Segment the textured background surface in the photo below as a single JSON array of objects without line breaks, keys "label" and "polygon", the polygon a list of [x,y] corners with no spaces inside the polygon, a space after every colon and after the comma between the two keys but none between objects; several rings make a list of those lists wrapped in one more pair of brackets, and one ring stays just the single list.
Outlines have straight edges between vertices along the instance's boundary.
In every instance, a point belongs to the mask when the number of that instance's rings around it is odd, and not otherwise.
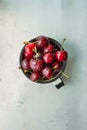
[{"label": "textured background surface", "polygon": [[[18,0],[20,1],[14,0],[0,0],[0,130],[87,130],[87,113],[86,115],[87,107],[87,84],[86,86],[87,80],[87,0],[52,0]],[[18,58],[19,58],[20,49],[23,47],[22,42],[26,40],[30,40],[30,39],[41,34],[51,37],[61,42],[64,37],[68,38],[67,39],[65,46],[69,54],[68,64],[65,72],[69,74],[72,78],[67,81],[64,77],[63,79],[66,85],[58,90],[54,87],[52,83],[51,84],[43,85],[32,84],[32,82],[27,79],[18,68],[19,64]]]}]

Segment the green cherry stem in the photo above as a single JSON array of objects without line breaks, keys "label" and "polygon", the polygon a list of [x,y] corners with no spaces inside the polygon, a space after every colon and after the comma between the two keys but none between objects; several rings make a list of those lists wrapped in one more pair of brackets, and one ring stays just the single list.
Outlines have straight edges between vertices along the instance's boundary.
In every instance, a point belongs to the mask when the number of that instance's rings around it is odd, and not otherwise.
[{"label": "green cherry stem", "polygon": [[61,49],[62,51],[64,47],[64,43],[66,40],[66,38],[64,38],[61,44],[62,45]]},{"label": "green cherry stem", "polygon": [[63,76],[68,79],[72,77],[70,76],[67,74],[66,75],[63,71],[59,72],[62,73]]},{"label": "green cherry stem", "polygon": [[32,50],[34,51],[36,55],[35,56],[36,59],[38,59],[39,55],[38,51],[37,53],[37,48],[36,47]]},{"label": "green cherry stem", "polygon": [[22,43],[26,45],[27,44],[36,43],[36,41],[34,42],[25,41]]},{"label": "green cherry stem", "polygon": [[32,49],[37,55],[37,48],[35,46],[34,49]]}]

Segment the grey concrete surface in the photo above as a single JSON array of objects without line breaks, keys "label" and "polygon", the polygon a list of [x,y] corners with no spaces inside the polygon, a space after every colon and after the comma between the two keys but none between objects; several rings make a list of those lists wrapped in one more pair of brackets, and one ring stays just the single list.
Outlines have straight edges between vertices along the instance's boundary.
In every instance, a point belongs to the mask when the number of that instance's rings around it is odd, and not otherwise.
[{"label": "grey concrete surface", "polygon": [[[87,0],[81,0],[83,1],[75,0],[44,0],[18,0],[20,1],[14,0],[0,0],[0,130],[87,130],[87,113],[86,115],[87,107],[87,48]],[[68,63],[66,68],[65,73],[71,75],[71,79],[66,80],[63,76],[64,83],[65,81],[65,86],[58,90],[55,88],[53,83],[42,85],[33,83],[26,78],[20,70],[18,70],[19,62],[19,57],[20,51],[23,46],[22,41],[29,40],[37,36],[41,34],[51,37],[61,42],[64,37],[68,38],[65,44],[65,48],[69,54]]]}]

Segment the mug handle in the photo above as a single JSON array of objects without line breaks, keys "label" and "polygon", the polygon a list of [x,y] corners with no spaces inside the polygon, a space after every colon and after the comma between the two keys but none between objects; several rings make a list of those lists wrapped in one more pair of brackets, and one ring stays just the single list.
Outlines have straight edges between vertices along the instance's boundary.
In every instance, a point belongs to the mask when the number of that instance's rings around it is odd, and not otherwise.
[{"label": "mug handle", "polygon": [[54,84],[57,89],[59,89],[64,86],[64,82],[63,82],[62,78],[58,78],[55,82],[54,80]]}]

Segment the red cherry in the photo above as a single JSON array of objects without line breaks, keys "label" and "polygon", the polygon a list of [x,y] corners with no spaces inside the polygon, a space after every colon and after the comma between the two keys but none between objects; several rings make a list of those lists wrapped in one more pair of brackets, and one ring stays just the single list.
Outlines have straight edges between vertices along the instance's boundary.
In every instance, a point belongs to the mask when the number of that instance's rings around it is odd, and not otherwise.
[{"label": "red cherry", "polygon": [[48,38],[44,36],[41,36],[37,37],[37,44],[36,45],[38,49],[41,49],[47,46],[48,46]]},{"label": "red cherry", "polygon": [[29,59],[33,57],[34,53],[31,49],[27,54],[25,51],[24,56],[25,58]]},{"label": "red cherry", "polygon": [[42,71],[43,76],[47,78],[48,79],[50,79],[52,76],[52,69],[49,67],[45,67]]},{"label": "red cherry", "polygon": [[39,80],[40,76],[41,75],[37,72],[33,72],[30,76],[30,80],[34,81],[34,82]]},{"label": "red cherry", "polygon": [[34,49],[36,49],[36,45],[34,43],[30,43],[31,44],[27,44],[25,47],[25,52],[24,57],[27,58],[32,58],[34,54],[35,54]]},{"label": "red cherry", "polygon": [[43,57],[43,60],[46,61],[44,62],[48,64],[53,62],[54,60],[54,54],[50,53],[46,53]]},{"label": "red cherry", "polygon": [[42,59],[36,60],[32,58],[31,60],[30,58],[30,67],[33,71],[37,71],[38,72],[42,71],[44,65],[44,61]]},{"label": "red cherry", "polygon": [[36,44],[35,43],[31,43],[30,45],[29,43],[29,47],[31,50],[35,48],[36,46]]},{"label": "red cherry", "polygon": [[61,62],[62,62],[66,60],[67,60],[68,56],[68,53],[66,51],[62,50],[61,51],[57,51],[56,54],[56,59]]},{"label": "red cherry", "polygon": [[49,53],[54,52],[54,46],[52,45],[48,45],[48,46],[44,48],[43,53]]},{"label": "red cherry", "polygon": [[24,57],[28,59],[29,57],[30,56],[26,53],[24,53]]},{"label": "red cherry", "polygon": [[29,44],[28,43],[25,47],[25,52],[28,53],[29,53],[31,49],[32,52],[34,48],[35,50],[36,44],[32,43]]},{"label": "red cherry", "polygon": [[24,56],[27,58],[32,58],[35,53],[34,50],[36,47],[37,46],[33,43],[29,44],[28,43],[25,47],[25,52]]},{"label": "red cherry", "polygon": [[56,61],[52,64],[52,68],[58,70],[62,69],[61,68],[61,66],[60,62]]},{"label": "red cherry", "polygon": [[21,61],[21,65],[23,69],[24,70],[29,70],[30,68],[29,60],[27,59],[23,59],[22,63]]}]

